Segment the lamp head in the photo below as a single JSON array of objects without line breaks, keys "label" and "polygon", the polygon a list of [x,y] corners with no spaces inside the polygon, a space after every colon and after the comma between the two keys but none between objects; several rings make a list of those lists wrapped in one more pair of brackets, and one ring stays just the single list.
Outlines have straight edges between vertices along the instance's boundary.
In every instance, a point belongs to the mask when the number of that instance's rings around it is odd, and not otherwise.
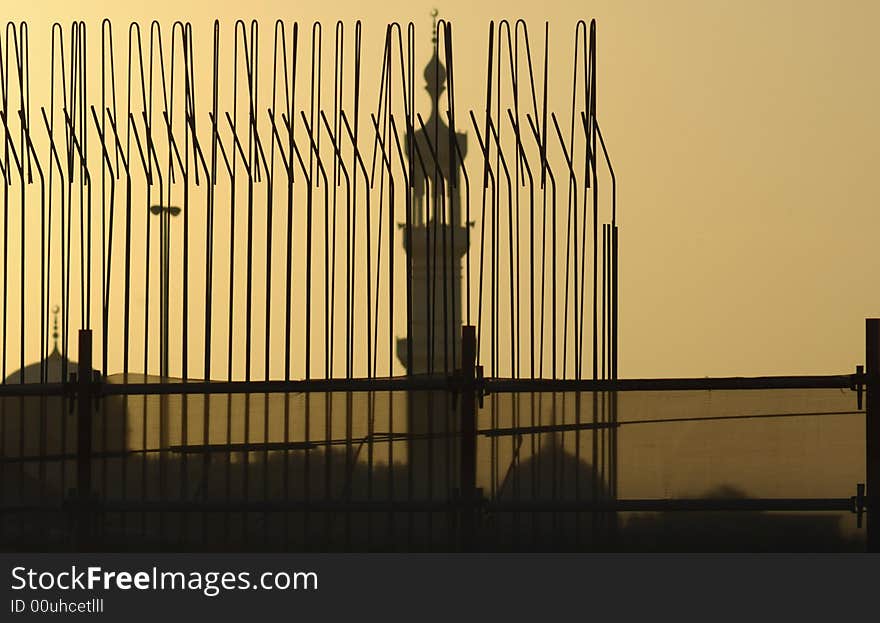
[{"label": "lamp head", "polygon": [[172,216],[176,216],[180,214],[181,208],[177,206],[153,205],[149,207],[149,210],[152,214],[157,215],[161,214],[163,211],[168,213]]}]

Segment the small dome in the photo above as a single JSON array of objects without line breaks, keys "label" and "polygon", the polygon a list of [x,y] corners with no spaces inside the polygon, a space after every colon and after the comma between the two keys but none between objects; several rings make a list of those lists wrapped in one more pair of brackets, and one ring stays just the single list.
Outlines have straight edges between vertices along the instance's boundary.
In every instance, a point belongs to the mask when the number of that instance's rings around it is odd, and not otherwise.
[{"label": "small dome", "polygon": [[58,383],[67,381],[71,373],[76,373],[78,369],[78,363],[62,355],[58,347],[59,330],[58,323],[58,315],[60,311],[60,307],[56,305],[53,310],[54,319],[51,336],[53,340],[52,351],[43,360],[27,365],[23,369],[17,370],[8,375],[4,380],[5,384],[38,383],[44,382],[42,375],[44,371],[46,376],[45,383]]},{"label": "small dome", "polygon": [[424,70],[423,75],[426,81],[426,89],[435,100],[445,88],[445,84],[447,75],[444,65],[440,62],[436,50]]},{"label": "small dome", "polygon": [[41,378],[42,366],[45,365],[46,378],[46,382],[51,383],[56,383],[64,381],[62,375],[64,372],[64,362],[67,361],[67,375],[78,370],[77,362],[67,359],[60,353],[56,347],[44,360],[27,365],[22,370],[17,370],[9,374],[5,379],[5,383],[9,384],[28,383],[41,383]]}]

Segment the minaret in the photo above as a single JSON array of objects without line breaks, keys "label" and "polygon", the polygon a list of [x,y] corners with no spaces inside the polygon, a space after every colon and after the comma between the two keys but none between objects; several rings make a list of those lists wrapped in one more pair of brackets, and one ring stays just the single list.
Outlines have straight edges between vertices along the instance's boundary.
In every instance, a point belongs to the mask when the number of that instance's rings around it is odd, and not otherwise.
[{"label": "minaret", "polygon": [[[397,356],[410,375],[452,375],[461,364],[462,290],[462,259],[468,248],[468,229],[461,217],[461,190],[459,186],[459,170],[467,151],[466,135],[451,132],[447,123],[447,95],[441,96],[446,88],[447,72],[438,55],[436,15],[434,10],[433,55],[424,70],[425,88],[431,99],[431,112],[423,128],[416,117],[412,135],[407,135],[406,145],[413,187],[411,226],[409,231],[403,223],[403,245],[411,265],[411,361],[408,357],[407,337],[397,341]],[[412,475],[412,495],[418,499],[448,497],[458,486],[459,442],[455,434],[459,427],[454,403],[448,392],[420,392],[410,392],[408,399],[408,430],[412,436],[408,443],[408,460]]]},{"label": "minaret", "polygon": [[412,163],[411,172],[414,187],[411,218],[412,241],[404,227],[404,248],[412,264],[411,294],[412,298],[412,361],[407,361],[407,343],[405,338],[397,340],[397,356],[410,374],[451,374],[460,364],[460,347],[462,308],[462,259],[468,248],[468,230],[461,218],[461,196],[458,171],[467,152],[467,139],[464,133],[453,133],[458,148],[450,140],[450,129],[446,122],[447,98],[441,97],[446,87],[447,71],[438,56],[436,10],[432,14],[434,18],[433,55],[424,70],[425,88],[431,99],[432,109],[423,129],[415,118],[412,140],[407,136],[406,146],[408,153],[412,141],[413,153],[408,155]]}]

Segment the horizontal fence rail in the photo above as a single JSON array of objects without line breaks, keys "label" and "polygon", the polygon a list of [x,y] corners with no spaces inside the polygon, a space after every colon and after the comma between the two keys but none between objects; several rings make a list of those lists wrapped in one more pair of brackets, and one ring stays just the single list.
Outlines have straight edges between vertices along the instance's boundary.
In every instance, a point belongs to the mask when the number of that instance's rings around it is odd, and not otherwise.
[{"label": "horizontal fence rail", "polygon": [[[858,397],[875,378],[861,371],[848,376],[728,378],[727,379],[631,379],[612,382],[482,379],[463,362],[455,376],[364,380],[364,386],[337,384],[335,379],[301,383],[146,383],[132,386],[93,380],[89,383],[56,385],[68,393],[52,396],[3,396],[6,410],[17,401],[55,400],[73,405],[83,389],[94,391],[98,411],[85,419],[93,424],[91,448],[3,457],[4,469],[63,473],[86,461],[93,495],[56,497],[52,494],[0,504],[7,531],[17,533],[13,517],[28,517],[31,527],[53,522],[48,518],[69,517],[80,547],[210,548],[217,537],[227,548],[271,548],[270,543],[295,549],[594,549],[648,547],[651,522],[680,525],[672,519],[643,519],[682,514],[708,520],[705,515],[735,512],[755,534],[789,533],[792,544],[782,546],[848,548],[859,546],[819,527],[825,514],[857,516],[860,526],[872,501],[859,486],[848,497],[761,497],[723,490],[703,497],[668,496],[663,498],[620,496],[617,435],[634,427],[674,427],[707,421],[707,430],[721,424],[788,420],[844,421],[866,417]],[[683,398],[696,392],[719,396],[766,396],[775,402],[792,391],[795,402],[817,393],[825,402],[795,410],[789,398],[778,413],[765,406],[682,415]],[[680,409],[622,419],[618,399],[673,391]],[[127,437],[150,421],[154,446],[143,436],[139,446],[107,449],[120,432],[113,422],[121,417],[129,419]],[[462,343],[466,351],[474,344],[475,330],[465,331]],[[225,422],[238,422],[244,428],[234,433]],[[679,547],[694,547],[693,533]],[[123,413],[110,401],[126,401]]]},{"label": "horizontal fence rail", "polygon": [[[857,373],[845,375],[812,375],[790,376],[619,379],[612,380],[492,379],[479,379],[474,383],[483,393],[556,392],[592,392],[719,390],[800,389],[850,389],[855,391],[870,381],[866,375]],[[115,383],[94,383],[95,395],[115,396],[130,395],[187,395],[212,394],[334,392],[457,390],[462,387],[462,380],[455,377],[414,377],[337,379],[290,381],[209,382],[189,381],[185,382]],[[0,396],[54,396],[71,395],[77,392],[75,383],[50,383],[0,386]]]}]

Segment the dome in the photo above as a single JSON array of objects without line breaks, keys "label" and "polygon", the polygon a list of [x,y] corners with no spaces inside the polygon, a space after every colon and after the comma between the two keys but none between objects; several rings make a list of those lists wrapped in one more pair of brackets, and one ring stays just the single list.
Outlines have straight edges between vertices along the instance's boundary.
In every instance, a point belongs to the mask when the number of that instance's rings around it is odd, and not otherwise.
[{"label": "dome", "polygon": [[63,382],[64,365],[66,361],[66,372],[68,376],[78,370],[78,363],[63,356],[58,350],[56,345],[48,356],[42,360],[30,364],[19,370],[12,372],[3,380],[7,384],[30,383],[40,383],[43,366],[45,366],[46,382],[51,383]]},{"label": "dome", "polygon": [[78,363],[62,355],[58,347],[59,330],[58,323],[58,315],[60,308],[56,306],[52,311],[55,316],[51,336],[53,340],[53,347],[51,353],[42,360],[30,364],[19,370],[14,371],[3,380],[4,384],[39,383],[43,382],[42,375],[44,369],[46,376],[45,383],[60,383],[68,380],[71,373],[76,373],[78,369]]},{"label": "dome", "polygon": [[438,57],[436,47],[434,53],[424,70],[423,75],[426,81],[426,90],[435,100],[442,93],[445,88],[445,84],[447,75],[445,67],[440,61]]}]

